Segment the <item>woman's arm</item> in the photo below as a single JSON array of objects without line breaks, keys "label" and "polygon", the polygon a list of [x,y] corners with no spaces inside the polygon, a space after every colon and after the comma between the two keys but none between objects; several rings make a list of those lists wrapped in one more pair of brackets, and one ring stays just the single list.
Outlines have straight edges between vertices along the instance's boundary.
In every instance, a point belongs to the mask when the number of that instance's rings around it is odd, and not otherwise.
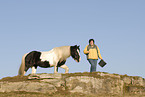
[{"label": "woman's arm", "polygon": [[98,56],[101,60],[102,58],[102,57],[100,53],[100,51],[97,45],[98,55]]},{"label": "woman's arm", "polygon": [[88,51],[87,50],[88,45],[87,45],[84,50],[84,52],[83,50],[84,54],[88,54],[90,52]]}]

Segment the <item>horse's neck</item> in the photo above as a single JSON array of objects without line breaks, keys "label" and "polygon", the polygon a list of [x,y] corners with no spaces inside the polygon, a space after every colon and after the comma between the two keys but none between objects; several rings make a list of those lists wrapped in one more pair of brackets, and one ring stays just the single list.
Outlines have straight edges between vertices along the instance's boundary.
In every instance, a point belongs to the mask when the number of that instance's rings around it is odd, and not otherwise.
[{"label": "horse's neck", "polygon": [[63,55],[65,59],[66,59],[71,56],[70,50],[70,46],[64,46],[64,48],[62,52]]},{"label": "horse's neck", "polygon": [[59,55],[61,60],[66,60],[69,56],[70,58],[71,53],[70,55],[70,46],[64,46],[56,48],[59,49],[56,51],[59,51]]}]

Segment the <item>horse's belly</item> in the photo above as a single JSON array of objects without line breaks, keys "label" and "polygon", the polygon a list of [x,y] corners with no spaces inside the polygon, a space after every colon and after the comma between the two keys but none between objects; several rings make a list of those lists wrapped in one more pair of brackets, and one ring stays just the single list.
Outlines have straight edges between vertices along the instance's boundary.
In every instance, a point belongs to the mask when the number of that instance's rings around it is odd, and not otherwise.
[{"label": "horse's belly", "polygon": [[40,68],[41,67],[45,68],[52,67],[48,61],[43,61],[45,62],[42,61],[37,64]]}]

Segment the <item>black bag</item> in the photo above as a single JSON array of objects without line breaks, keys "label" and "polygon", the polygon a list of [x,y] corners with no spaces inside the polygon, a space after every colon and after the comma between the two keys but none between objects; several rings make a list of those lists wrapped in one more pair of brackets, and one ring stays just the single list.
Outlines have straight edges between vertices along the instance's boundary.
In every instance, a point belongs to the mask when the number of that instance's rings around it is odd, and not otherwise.
[{"label": "black bag", "polygon": [[100,62],[98,64],[102,67],[103,67],[107,64],[104,60],[100,60]]}]

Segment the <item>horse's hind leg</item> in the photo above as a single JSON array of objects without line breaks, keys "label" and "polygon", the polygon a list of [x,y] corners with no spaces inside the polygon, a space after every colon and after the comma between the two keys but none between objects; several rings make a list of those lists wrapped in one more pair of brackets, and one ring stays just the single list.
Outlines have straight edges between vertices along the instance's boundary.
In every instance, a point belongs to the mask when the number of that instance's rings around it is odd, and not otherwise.
[{"label": "horse's hind leg", "polygon": [[36,69],[33,65],[32,69],[32,73],[30,74],[35,75],[36,73]]},{"label": "horse's hind leg", "polygon": [[65,73],[68,73],[69,71],[68,65],[67,67],[64,63],[64,65],[60,66],[61,68],[65,69]]}]

